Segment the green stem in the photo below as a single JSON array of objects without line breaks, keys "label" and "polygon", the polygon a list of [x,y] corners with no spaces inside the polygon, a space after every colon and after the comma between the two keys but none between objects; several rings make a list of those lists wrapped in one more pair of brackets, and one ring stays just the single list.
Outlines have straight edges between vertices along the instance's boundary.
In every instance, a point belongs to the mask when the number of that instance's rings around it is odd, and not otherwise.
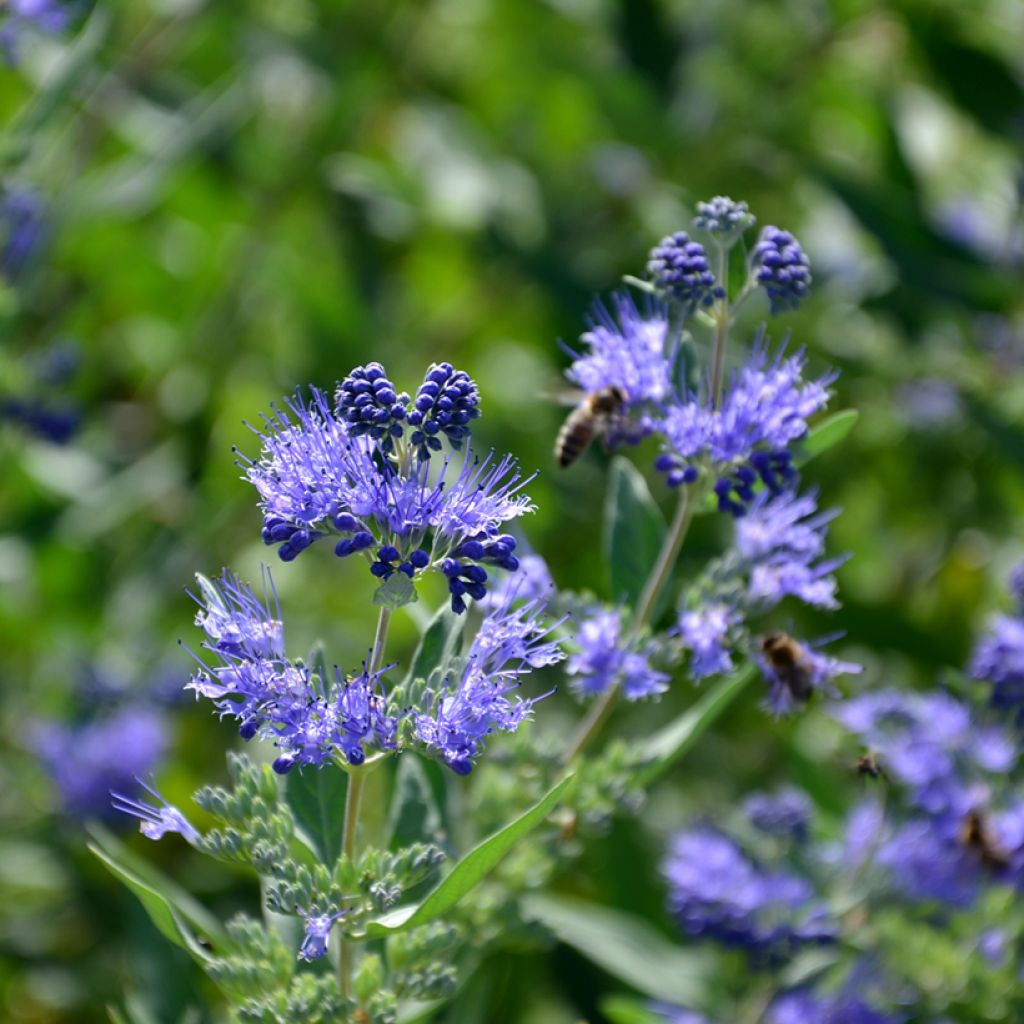
[{"label": "green stem", "polygon": [[[689,527],[698,495],[691,493],[692,489],[684,485],[681,489],[680,498],[672,523],[664,540],[657,559],[643,589],[632,624],[630,638],[635,637],[645,626],[668,580]],[[563,764],[568,765],[580,754],[599,733],[613,710],[620,689],[617,684],[608,688],[592,706],[580,724],[563,759]]]},{"label": "green stem", "polygon": [[[342,839],[342,854],[351,864],[356,861],[358,824],[366,778],[368,774],[368,765],[349,768],[344,815]],[[392,613],[390,609],[380,608],[373,646],[368,667],[368,674],[378,671],[383,661],[389,627]],[[353,951],[351,943],[343,937],[339,949],[338,974],[341,993],[347,999],[351,999],[351,982]]]},{"label": "green stem", "polygon": [[[724,378],[725,356],[729,332],[730,312],[728,293],[720,301],[717,313],[712,363],[711,397],[716,409],[720,404]],[[717,278],[720,285],[727,288],[728,252],[723,246],[718,246],[718,268]]]}]

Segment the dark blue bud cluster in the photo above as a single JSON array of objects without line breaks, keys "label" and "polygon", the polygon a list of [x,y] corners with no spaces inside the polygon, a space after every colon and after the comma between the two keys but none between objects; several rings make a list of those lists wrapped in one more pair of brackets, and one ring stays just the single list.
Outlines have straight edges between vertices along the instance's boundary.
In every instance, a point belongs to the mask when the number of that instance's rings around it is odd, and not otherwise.
[{"label": "dark blue bud cluster", "polygon": [[348,433],[355,437],[368,435],[378,441],[385,452],[392,451],[394,439],[403,436],[403,422],[406,418],[409,396],[406,392],[398,394],[380,362],[372,362],[364,366],[356,367],[338,386],[335,397],[337,415],[348,424]]},{"label": "dark blue bud cluster", "polygon": [[396,571],[402,572],[411,579],[417,570],[425,568],[430,564],[430,555],[422,549],[414,549],[407,558],[403,558],[402,553],[395,547],[391,545],[384,545],[377,551],[377,560],[371,564],[370,570],[373,575],[383,580],[387,580]]},{"label": "dark blue bud cluster", "polygon": [[773,314],[798,307],[800,303],[808,294],[812,279],[809,261],[800,244],[791,233],[773,226],[767,226],[763,230],[751,257],[751,263],[758,285],[764,288]]},{"label": "dark blue bud cluster", "polygon": [[679,231],[662,239],[650,252],[647,264],[647,273],[654,285],[680,303],[693,307],[700,305],[709,306],[716,300],[725,297],[725,291],[716,281],[710,269],[704,247],[699,243],[691,240],[686,232]]},{"label": "dark blue bud cluster", "polygon": [[280,544],[278,555],[282,561],[290,562],[324,534],[319,531],[307,529],[297,525],[290,521],[275,515],[267,515],[264,519],[261,535],[265,545]]},{"label": "dark blue bud cluster", "polygon": [[452,551],[450,557],[445,559],[441,567],[448,580],[452,611],[461,615],[466,609],[465,596],[480,602],[486,595],[487,571],[478,563],[483,562],[510,571],[518,570],[520,562],[514,554],[516,543],[514,536],[506,535],[490,538],[484,534],[465,541]]},{"label": "dark blue bud cluster", "polygon": [[475,382],[463,371],[454,369],[449,362],[432,365],[417,393],[412,410],[408,413],[407,422],[414,428],[410,440],[421,460],[429,459],[430,452],[442,449],[439,434],[444,435],[457,451],[470,434],[469,423],[480,416],[480,396]]},{"label": "dark blue bud cluster", "polygon": [[374,542],[374,536],[357,518],[349,513],[339,513],[333,517],[332,524],[340,533],[350,535],[337,542],[335,549],[335,554],[342,558],[371,547]]},{"label": "dark blue bud cluster", "polygon": [[699,477],[699,471],[695,466],[687,465],[680,457],[667,452],[659,455],[656,459],[654,464],[657,471],[666,474],[666,482],[668,486],[674,488],[684,484],[693,484]]},{"label": "dark blue bud cluster", "polygon": [[717,196],[709,201],[696,203],[697,214],[693,222],[694,228],[721,237],[725,237],[740,233],[753,225],[756,219],[749,211],[748,204],[743,201],[736,201],[726,196]]},{"label": "dark blue bud cluster", "polygon": [[753,453],[748,464],[741,465],[716,481],[714,491],[718,499],[718,511],[727,512],[738,518],[746,514],[748,507],[755,497],[754,487],[760,479],[771,494],[779,494],[797,479],[797,473],[792,464],[792,455],[787,449],[780,449],[771,452],[759,451]]}]

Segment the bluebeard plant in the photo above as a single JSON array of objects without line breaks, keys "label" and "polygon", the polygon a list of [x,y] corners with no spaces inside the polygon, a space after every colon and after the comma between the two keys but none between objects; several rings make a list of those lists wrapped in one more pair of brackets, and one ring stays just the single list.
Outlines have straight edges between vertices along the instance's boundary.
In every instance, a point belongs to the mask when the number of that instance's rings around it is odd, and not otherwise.
[{"label": "bluebeard plant", "polygon": [[55,34],[63,31],[71,20],[73,4],[70,0],[7,0],[5,7],[0,12],[0,45],[4,50],[9,62],[14,62],[17,56],[17,46],[20,37],[28,28],[48,34]]},{"label": "bluebeard plant", "polygon": [[970,664],[970,674],[976,679],[991,686],[991,703],[996,708],[1020,721],[1024,719],[1024,566],[1019,566],[1011,576],[1010,584],[1015,606],[1012,614],[999,614],[992,619],[976,647]]}]

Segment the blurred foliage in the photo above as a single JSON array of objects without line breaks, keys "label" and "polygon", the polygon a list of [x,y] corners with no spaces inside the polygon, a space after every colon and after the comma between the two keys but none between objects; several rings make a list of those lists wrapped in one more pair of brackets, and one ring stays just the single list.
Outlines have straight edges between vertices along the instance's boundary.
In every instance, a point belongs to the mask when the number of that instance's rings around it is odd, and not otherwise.
[{"label": "blurred foliage", "polygon": [[[605,590],[599,525],[608,461],[599,451],[560,475],[549,452],[563,412],[551,400],[586,305],[642,265],[651,244],[686,222],[695,200],[722,193],[746,199],[764,223],[780,223],[800,236],[815,268],[815,299],[783,322],[817,367],[840,367],[837,406],[862,410],[850,439],[813,467],[825,503],[843,506],[834,541],[857,555],[840,573],[846,605],[838,618],[870,674],[919,685],[964,662],[974,626],[1024,545],[1024,289],[1024,10],[1011,0],[720,0],[445,0],[364,4],[334,0],[99,0],[56,38],[25,33],[14,65],[0,67],[3,188],[34,188],[46,211],[34,258],[0,281],[0,396],[69,401],[81,414],[77,436],[57,446],[12,421],[0,427],[0,669],[4,688],[0,863],[0,1015],[13,1022],[101,1021],[112,1003],[127,1021],[201,1021],[202,979],[86,855],[80,826],[57,815],[57,799],[26,739],[37,718],[74,719],[93,708],[88,673],[124,679],[147,701],[168,672],[185,681],[190,574],[229,564],[251,578],[263,557],[252,490],[238,481],[231,445],[251,453],[259,444],[243,424],[302,383],[329,386],[356,363],[379,358],[402,386],[413,387],[430,360],[448,359],[477,377],[486,404],[477,444],[507,447],[539,471],[529,542],[549,559],[560,586]],[[689,807],[708,806],[785,773],[834,808],[844,774],[813,716],[769,730],[753,698],[728,715],[656,793],[645,816],[654,837],[615,825],[580,868],[591,898],[662,921],[657,843]],[[485,964],[444,1019],[451,1022],[595,1020],[617,985],[569,948]],[[305,559],[276,573],[299,643],[327,636],[339,658],[356,661],[371,643],[370,579],[339,587],[330,559]],[[222,751],[234,738],[204,711],[184,704],[175,712],[177,755],[161,782],[170,800],[223,775]],[[224,915],[256,898],[252,883],[170,844],[147,852]],[[693,698],[680,686],[658,707],[638,708],[626,728],[635,737]],[[57,343],[76,347],[80,365],[58,386],[39,367]],[[717,539],[710,518],[695,529],[683,565],[700,563]],[[413,649],[418,625],[409,614],[397,617],[395,651]],[[547,717],[557,730],[572,705],[561,695]],[[754,303],[744,312],[751,333],[766,311]]]}]

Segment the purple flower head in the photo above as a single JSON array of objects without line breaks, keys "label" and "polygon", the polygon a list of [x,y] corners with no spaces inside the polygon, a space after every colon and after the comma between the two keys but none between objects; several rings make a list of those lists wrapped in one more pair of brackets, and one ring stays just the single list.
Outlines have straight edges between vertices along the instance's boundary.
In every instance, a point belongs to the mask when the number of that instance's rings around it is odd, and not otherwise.
[{"label": "purple flower head", "polygon": [[[595,307],[588,330],[580,337],[586,354],[576,356],[567,373],[568,378],[589,394],[610,387],[617,387],[625,392],[630,408],[650,403],[657,404],[667,398],[671,390],[671,376],[675,352],[669,349],[668,314],[662,303],[652,303],[641,312],[628,292],[617,292],[612,297],[612,311],[600,304]],[[648,428],[641,423],[641,434]]]},{"label": "purple flower head", "polygon": [[137,777],[136,781],[158,802],[154,804],[135,800],[116,792],[111,792],[113,807],[117,810],[140,819],[140,832],[153,841],[159,840],[167,833],[180,833],[189,844],[194,846],[200,838],[198,830],[191,824],[180,810],[167,802],[160,793]]},{"label": "purple flower head", "polygon": [[764,289],[768,297],[772,314],[797,308],[809,292],[812,279],[809,261],[800,244],[791,233],[772,226],[766,226],[762,231],[759,239],[751,255],[751,266],[757,284]]},{"label": "purple flower head", "polygon": [[999,615],[994,618],[974,650],[969,670],[973,678],[991,685],[991,702],[993,706],[1013,716],[1018,723],[1024,720],[1024,616]]},{"label": "purple flower head", "polygon": [[337,417],[345,422],[349,436],[356,437],[367,435],[379,443],[385,452],[393,452],[395,439],[404,436],[404,424],[408,410],[409,396],[407,392],[398,393],[380,363],[372,362],[364,366],[356,367],[338,386],[335,397]]},{"label": "purple flower head", "polygon": [[14,281],[32,259],[42,243],[46,230],[46,209],[40,194],[33,189],[22,187],[12,187],[5,190],[0,197],[0,273],[10,281]]},{"label": "purple flower head", "polygon": [[80,725],[64,725],[52,722],[39,723],[30,731],[30,744],[42,761],[56,785],[64,811],[74,817],[107,816],[110,811],[109,794],[112,789],[128,788],[137,776],[147,775],[157,767],[168,746],[168,730],[163,716],[149,707],[126,705],[108,716]]},{"label": "purple flower head", "polygon": [[540,556],[533,553],[525,553],[519,557],[519,569],[513,574],[503,575],[498,583],[489,590],[481,606],[485,610],[502,606],[514,601],[531,601],[547,598],[556,588],[546,561]]},{"label": "purple flower head", "polygon": [[328,949],[330,933],[336,921],[349,911],[345,909],[331,914],[303,913],[305,918],[305,934],[298,953],[298,958],[307,962],[323,957]]},{"label": "purple flower head", "polygon": [[712,828],[698,827],[676,835],[662,869],[669,886],[669,906],[684,932],[695,937],[704,937],[747,950],[755,959],[775,962],[786,961],[803,946],[833,943],[838,929],[815,898],[808,882],[791,874],[766,871],[749,859],[732,840]]},{"label": "purple flower head", "polygon": [[755,223],[755,217],[749,213],[748,203],[741,201],[736,201],[724,196],[716,196],[709,201],[696,203],[697,213],[693,222],[693,227],[719,237],[727,242],[750,227]]},{"label": "purple flower head", "polygon": [[683,645],[691,650],[691,676],[696,682],[713,675],[731,672],[734,666],[730,648],[730,632],[743,621],[736,611],[723,602],[709,602],[691,610],[686,610],[681,613],[674,633],[679,636]]},{"label": "purple flower head", "polygon": [[415,734],[418,740],[435,752],[458,774],[468,774],[488,735],[497,730],[512,732],[531,714],[533,705],[543,697],[521,698],[513,695],[525,677],[533,670],[555,664],[565,657],[558,644],[547,637],[559,623],[549,626],[542,621],[544,607],[542,601],[533,601],[515,608],[508,604],[488,612],[459,668],[440,690],[427,696],[428,708],[415,715]]},{"label": "purple flower head", "polygon": [[705,471],[717,477],[715,488],[719,509],[740,517],[754,499],[758,482],[774,494],[791,486],[796,477],[789,446],[808,432],[808,419],[827,405],[834,374],[806,382],[802,376],[806,361],[803,349],[786,358],[781,351],[770,361],[763,340],[759,338],[749,362],[735,373],[718,408],[705,396],[694,394],[673,403],[658,426],[666,441],[666,447],[655,466],[666,475],[670,486],[693,482]]},{"label": "purple flower head", "polygon": [[775,632],[759,638],[755,657],[769,691],[765,705],[777,716],[790,714],[802,707],[817,693],[822,691],[833,693],[830,682],[840,675],[861,673],[864,669],[860,665],[824,655],[812,646],[795,640],[784,633]]},{"label": "purple flower head", "polygon": [[603,608],[592,612],[580,622],[576,637],[580,650],[572,655],[567,663],[566,674],[572,677],[572,687],[577,694],[591,696],[604,692],[611,686],[621,685],[623,694],[629,701],[657,696],[666,691],[670,679],[669,675],[654,668],[650,663],[655,650],[653,643],[627,639],[624,635],[622,615],[618,609]]},{"label": "purple flower head", "polygon": [[807,839],[813,806],[805,793],[788,786],[773,794],[755,793],[744,802],[744,812],[750,822],[761,832],[778,838],[800,842]]},{"label": "purple flower head", "polygon": [[384,671],[345,677],[335,668],[333,679],[326,678],[305,663],[290,661],[285,654],[283,625],[270,572],[265,571],[265,589],[270,596],[261,602],[249,587],[228,571],[216,582],[200,577],[201,599],[197,622],[208,635],[203,646],[216,656],[212,667],[197,657],[200,667],[187,688],[213,701],[220,716],[235,717],[244,740],[259,736],[272,740],[282,751],[274,768],[283,773],[297,763],[319,766],[340,754],[351,764],[361,764],[368,748],[395,749],[397,720],[389,714],[381,680]]},{"label": "purple flower head", "polygon": [[691,240],[687,232],[679,231],[662,239],[650,252],[646,269],[647,275],[657,290],[682,305],[692,309],[698,306],[710,306],[714,301],[725,297],[725,291],[716,281],[710,268],[704,247],[698,242]]},{"label": "purple flower head", "polygon": [[901,1019],[874,1009],[851,992],[837,995],[814,995],[802,990],[785,994],[774,1001],[766,1018],[766,1024],[898,1024]]},{"label": "purple flower head", "polygon": [[976,900],[981,879],[978,860],[956,837],[952,837],[932,819],[922,817],[911,820],[898,827],[879,845],[875,855],[876,862],[887,874],[891,885],[901,898],[911,902],[937,902],[960,908],[969,907]]},{"label": "purple flower head", "polygon": [[475,382],[463,371],[454,369],[450,363],[431,364],[406,419],[413,430],[409,440],[421,460],[429,459],[431,451],[440,451],[442,446],[438,434],[443,434],[454,449],[459,450],[470,435],[469,423],[480,416],[480,396]]}]

